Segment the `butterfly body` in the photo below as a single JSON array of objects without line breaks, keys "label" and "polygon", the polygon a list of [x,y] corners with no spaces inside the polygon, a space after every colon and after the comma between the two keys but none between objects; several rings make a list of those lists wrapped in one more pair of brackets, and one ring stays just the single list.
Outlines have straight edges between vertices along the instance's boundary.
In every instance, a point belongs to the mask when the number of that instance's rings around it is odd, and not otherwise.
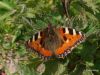
[{"label": "butterfly body", "polygon": [[77,45],[85,39],[84,33],[83,35],[81,32],[77,31],[74,29],[73,29],[66,27],[54,27],[50,25],[51,26],[49,26],[43,30],[39,32],[34,35],[33,36],[31,39],[27,41],[27,46],[33,50],[34,51],[38,53],[43,59],[47,59],[52,57],[54,56],[58,58],[63,58],[69,54],[76,45]]}]

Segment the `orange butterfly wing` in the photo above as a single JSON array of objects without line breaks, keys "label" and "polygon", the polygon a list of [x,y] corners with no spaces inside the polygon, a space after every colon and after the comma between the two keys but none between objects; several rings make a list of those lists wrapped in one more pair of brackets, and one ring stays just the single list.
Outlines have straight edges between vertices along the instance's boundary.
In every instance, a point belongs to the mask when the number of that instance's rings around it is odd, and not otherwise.
[{"label": "orange butterfly wing", "polygon": [[[56,32],[60,37],[60,38],[63,42],[63,44],[55,50],[54,49],[54,53],[52,50],[48,50],[44,48],[41,44],[41,42],[44,42],[45,38],[45,37],[48,38],[50,37],[44,36],[49,33],[47,33],[48,31],[48,29],[44,29],[43,31],[36,33],[38,34],[33,35],[33,37],[28,41],[27,42],[28,49],[29,48],[33,49],[31,50],[37,52],[41,57],[41,58],[45,59],[49,59],[53,56],[55,56],[59,58],[63,58],[64,57],[68,55],[66,54],[69,54],[72,50],[74,47],[75,47],[85,39],[85,35],[80,32],[79,32],[74,29],[69,28],[65,27],[66,28],[61,27],[63,28],[59,27],[61,28],[54,28],[54,32]],[[55,37],[53,40],[56,39]],[[53,34],[52,36],[54,36]]]},{"label": "orange butterfly wing", "polygon": [[74,29],[69,28],[65,27],[67,28],[58,28],[58,33],[59,31],[60,37],[61,35],[63,39],[64,41],[64,42],[62,46],[55,50],[55,54],[58,58],[62,58],[71,52],[74,47],[75,47],[85,39],[85,37],[82,33],[77,31]]},{"label": "orange butterfly wing", "polygon": [[49,59],[52,55],[52,51],[44,49],[41,45],[41,42],[44,37],[44,34],[41,32],[36,33],[38,34],[33,35],[33,37],[28,41],[27,42],[28,49],[29,48],[33,49],[31,50],[37,52],[41,58],[45,59]]}]

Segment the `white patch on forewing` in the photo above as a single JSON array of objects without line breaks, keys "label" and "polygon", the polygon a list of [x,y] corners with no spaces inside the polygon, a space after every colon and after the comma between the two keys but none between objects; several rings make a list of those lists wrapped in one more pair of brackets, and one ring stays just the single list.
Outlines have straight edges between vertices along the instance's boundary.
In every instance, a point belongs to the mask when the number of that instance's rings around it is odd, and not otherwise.
[{"label": "white patch on forewing", "polygon": [[79,32],[80,35],[83,35],[81,34],[83,33]]},{"label": "white patch on forewing", "polygon": [[35,41],[35,36],[33,34],[32,40]]},{"label": "white patch on forewing", "polygon": [[73,35],[76,35],[76,32],[74,28],[73,31]]},{"label": "white patch on forewing", "polygon": [[39,31],[38,34],[38,38],[41,38],[40,33]]},{"label": "white patch on forewing", "polygon": [[65,33],[68,34],[69,34],[69,31],[67,26],[65,29]]}]

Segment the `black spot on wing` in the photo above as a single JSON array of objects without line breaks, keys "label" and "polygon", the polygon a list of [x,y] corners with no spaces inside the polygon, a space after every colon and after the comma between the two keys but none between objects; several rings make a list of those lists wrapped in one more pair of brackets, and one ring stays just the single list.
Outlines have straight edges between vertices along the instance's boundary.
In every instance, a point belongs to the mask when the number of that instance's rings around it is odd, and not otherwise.
[{"label": "black spot on wing", "polygon": [[66,42],[67,39],[64,35],[63,37]]},{"label": "black spot on wing", "polygon": [[38,33],[36,33],[35,36],[35,42],[38,38]]},{"label": "black spot on wing", "polygon": [[79,33],[79,31],[76,31],[77,36]]},{"label": "black spot on wing", "polygon": [[73,35],[73,29],[69,28],[68,27],[69,33],[69,34]]},{"label": "black spot on wing", "polygon": [[65,28],[62,28],[63,32],[64,34],[65,32]]},{"label": "black spot on wing", "polygon": [[42,37],[43,36],[43,32],[40,32],[40,36]]}]

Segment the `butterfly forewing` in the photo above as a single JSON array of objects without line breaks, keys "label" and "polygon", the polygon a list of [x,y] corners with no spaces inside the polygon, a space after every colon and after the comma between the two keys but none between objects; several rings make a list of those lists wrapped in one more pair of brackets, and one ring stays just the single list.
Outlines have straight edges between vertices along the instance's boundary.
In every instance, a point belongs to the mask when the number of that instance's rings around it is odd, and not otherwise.
[{"label": "butterfly forewing", "polygon": [[52,51],[45,49],[42,47],[41,42],[44,42],[42,40],[44,37],[43,31],[39,32],[32,36],[32,37],[28,42],[27,40],[27,44],[28,48],[31,48],[31,50],[37,52],[41,58],[46,59],[46,58],[50,58],[52,55]]},{"label": "butterfly forewing", "polygon": [[64,28],[59,28],[59,34],[63,37],[64,41],[63,45],[57,49],[55,51],[55,55],[59,57],[60,58],[64,57],[65,56],[71,52],[73,48],[74,48],[85,39],[84,33],[83,35],[81,32],[74,30],[76,29],[73,29],[66,27]]}]

